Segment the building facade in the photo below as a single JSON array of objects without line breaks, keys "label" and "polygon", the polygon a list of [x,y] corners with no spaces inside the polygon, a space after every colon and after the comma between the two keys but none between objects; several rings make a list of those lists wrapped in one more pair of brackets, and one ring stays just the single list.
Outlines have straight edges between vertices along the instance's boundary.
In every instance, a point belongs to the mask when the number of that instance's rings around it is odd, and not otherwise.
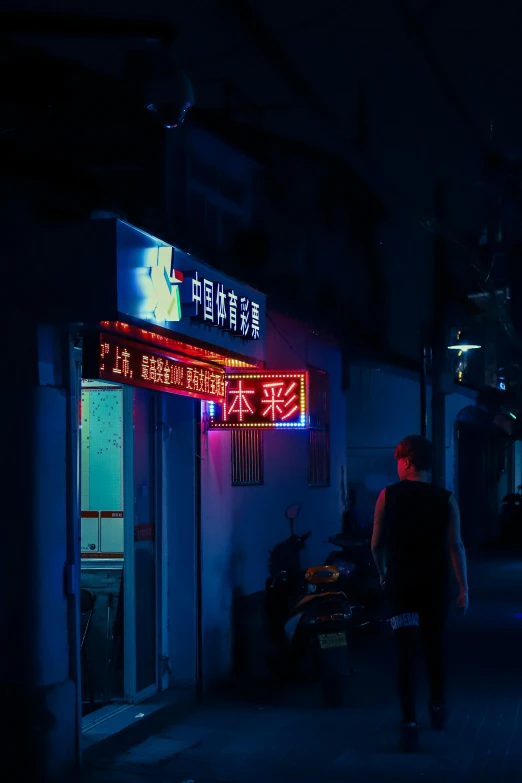
[{"label": "building facade", "polygon": [[[312,563],[324,560],[322,535],[326,525],[335,533],[342,512],[338,478],[345,449],[341,351],[335,343],[317,338],[310,327],[267,311],[264,295],[123,221],[110,219],[57,225],[26,222],[23,238],[15,229],[5,242],[5,258],[13,262],[22,254],[32,279],[28,320],[9,352],[9,373],[14,372],[19,385],[9,387],[9,439],[16,444],[7,473],[13,504],[9,514],[20,522],[7,539],[3,562],[4,588],[15,575],[26,585],[19,608],[26,621],[14,644],[12,634],[18,620],[3,600],[4,628],[11,636],[1,682],[29,695],[20,722],[38,728],[45,770],[54,777],[78,763],[85,745],[108,733],[110,716],[136,712],[128,707],[169,689],[193,692],[228,677],[237,663],[237,613],[262,594],[269,548],[287,535],[284,508],[298,501],[303,507],[302,524],[317,534],[308,554]],[[28,564],[15,568],[8,554],[23,536]],[[24,283],[20,265],[13,275],[13,291]],[[18,299],[13,297],[11,317],[18,315]]]},{"label": "building facade", "polygon": [[[270,549],[291,534],[284,512],[286,508],[296,503],[302,507],[296,524],[298,530],[313,532],[301,559],[302,567],[323,564],[330,550],[326,539],[340,530],[343,506],[341,479],[345,457],[346,402],[342,379],[342,352],[334,340],[318,337],[310,326],[268,308],[265,365],[276,373],[274,380],[306,370],[309,383],[308,428],[264,428],[257,430],[254,444],[248,431],[211,429],[203,435],[202,484],[209,489],[203,495],[203,582],[205,630],[208,648],[213,654],[207,658],[206,674],[210,683],[228,673],[264,675],[262,606]],[[246,454],[248,459],[246,474],[239,469]]]},{"label": "building facade", "polygon": [[[369,465],[365,447],[376,457],[374,433],[379,443],[392,425],[396,441],[408,433],[426,431],[435,443],[434,479],[455,492],[461,503],[466,542],[473,547],[497,540],[500,533],[500,510],[503,497],[518,486],[515,454],[520,413],[509,322],[510,300],[501,260],[495,259],[496,277],[489,288],[475,282],[477,271],[452,237],[385,205],[373,187],[352,169],[303,144],[201,114],[193,156],[201,148],[211,149],[205,138],[217,137],[217,144],[235,144],[258,163],[249,169],[248,202],[249,225],[235,223],[232,235],[222,236],[228,270],[243,269],[252,283],[263,285],[273,306],[286,308],[335,335],[343,348],[348,411],[346,482],[352,491]],[[370,401],[355,394],[350,379],[364,368],[376,379],[381,371],[382,386],[379,405],[367,422]],[[396,475],[389,442],[378,459],[386,467],[385,474]],[[360,514],[369,522],[376,497],[374,488],[368,495]],[[397,396],[397,378],[408,378],[403,398]],[[475,350],[459,349],[462,339],[479,347]],[[360,487],[361,503],[368,488]],[[425,410],[421,420],[421,394]]]}]

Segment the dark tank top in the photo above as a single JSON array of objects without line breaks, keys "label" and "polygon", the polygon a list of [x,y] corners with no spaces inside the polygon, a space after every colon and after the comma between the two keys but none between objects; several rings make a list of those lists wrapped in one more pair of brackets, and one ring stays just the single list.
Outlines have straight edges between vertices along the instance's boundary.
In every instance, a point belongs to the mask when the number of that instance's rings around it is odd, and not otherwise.
[{"label": "dark tank top", "polygon": [[419,594],[446,598],[450,588],[450,563],[448,546],[449,504],[450,492],[430,483],[406,480],[387,487],[385,494],[384,541],[386,556],[386,590],[404,596]]}]

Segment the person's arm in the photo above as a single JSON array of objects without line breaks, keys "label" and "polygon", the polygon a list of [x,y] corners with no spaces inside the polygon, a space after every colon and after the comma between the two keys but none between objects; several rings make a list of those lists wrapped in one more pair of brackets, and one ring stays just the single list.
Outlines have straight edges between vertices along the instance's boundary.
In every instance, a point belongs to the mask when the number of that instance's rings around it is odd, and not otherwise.
[{"label": "person's arm", "polygon": [[461,538],[460,523],[460,514],[457,502],[452,494],[449,499],[449,512],[448,543],[450,556],[455,575],[459,585],[460,593],[457,605],[461,608],[466,609],[468,604],[468,594],[467,565],[465,549]]},{"label": "person's arm", "polygon": [[381,580],[381,584],[384,584],[384,580],[386,575],[386,568],[384,542],[384,527],[385,503],[385,496],[386,490],[382,490],[378,498],[375,509],[374,516],[373,531],[371,543],[372,554]]}]

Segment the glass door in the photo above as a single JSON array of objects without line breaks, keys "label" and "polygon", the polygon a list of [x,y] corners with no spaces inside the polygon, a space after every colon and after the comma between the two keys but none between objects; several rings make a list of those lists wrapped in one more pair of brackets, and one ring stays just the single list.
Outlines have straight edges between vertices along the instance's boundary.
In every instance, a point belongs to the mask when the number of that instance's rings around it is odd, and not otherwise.
[{"label": "glass door", "polygon": [[123,419],[124,396],[122,387],[97,380],[82,379],[80,415],[80,482],[81,524],[80,623],[82,686],[82,715],[90,724],[90,714],[99,709],[124,700],[124,662],[122,646],[123,630],[123,612],[120,598],[124,565],[124,534],[125,500],[124,496]]},{"label": "glass door", "polygon": [[125,689],[128,701],[135,702],[148,697],[157,691],[158,676],[157,633],[156,521],[155,484],[155,457],[154,392],[127,386],[124,391],[126,412],[125,418],[124,457],[126,507],[125,524],[124,603],[125,619]]}]

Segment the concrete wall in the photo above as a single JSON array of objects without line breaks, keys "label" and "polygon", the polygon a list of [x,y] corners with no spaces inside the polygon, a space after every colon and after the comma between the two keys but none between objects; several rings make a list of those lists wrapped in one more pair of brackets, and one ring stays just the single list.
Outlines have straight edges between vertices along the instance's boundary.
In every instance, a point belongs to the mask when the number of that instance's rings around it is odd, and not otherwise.
[{"label": "concrete wall", "polygon": [[66,460],[66,395],[62,385],[60,360],[39,366],[37,328],[25,318],[17,329],[17,349],[10,350],[2,368],[2,430],[8,457],[2,462],[3,494],[3,534],[0,562],[0,693],[10,713],[3,732],[4,762],[9,766],[12,759],[22,778],[59,780],[62,773],[72,771],[76,756],[77,704],[69,648],[68,619],[68,599],[64,593],[64,565],[67,559]]},{"label": "concrete wall", "polygon": [[35,569],[32,576],[35,602],[34,652],[38,651],[35,685],[45,694],[45,705],[51,717],[52,727],[49,732],[47,752],[43,765],[50,777],[71,768],[75,762],[76,687],[70,678],[67,600],[64,594],[63,568],[67,559],[66,550],[67,523],[65,499],[67,495],[66,476],[66,416],[65,395],[61,388],[38,387],[35,402],[36,450],[32,455],[37,468],[33,499],[34,527],[30,546],[33,551],[34,560],[27,554]]},{"label": "concrete wall", "polygon": [[[371,523],[376,499],[382,488],[397,479],[396,466],[393,456],[395,447],[404,436],[420,432],[420,393],[418,376],[386,365],[358,365],[350,365],[350,383],[347,395],[347,435],[346,480],[349,487],[355,488],[357,495],[357,506],[362,522]],[[459,388],[459,392],[446,396],[446,487],[453,492],[455,485],[455,458],[454,425],[457,414],[464,407],[473,403],[476,396],[474,392]],[[428,385],[427,394],[428,416],[428,436],[431,436],[431,389]]]},{"label": "concrete wall", "polygon": [[331,485],[327,488],[309,488],[308,483],[308,431],[264,431],[264,486],[231,487],[230,432],[211,431],[202,441],[202,498],[203,610],[206,679],[209,683],[231,670],[234,645],[234,613],[241,604],[264,589],[269,549],[289,535],[289,526],[284,516],[285,508],[298,502],[303,507],[295,528],[299,531],[311,530],[313,534],[302,557],[303,566],[322,563],[331,548],[325,539],[340,528],[342,509],[341,475],[345,459],[346,407],[341,385],[341,355],[338,348],[319,341],[296,322],[272,315],[267,326],[267,369],[303,369],[310,365],[328,371],[330,378],[331,430]]}]

